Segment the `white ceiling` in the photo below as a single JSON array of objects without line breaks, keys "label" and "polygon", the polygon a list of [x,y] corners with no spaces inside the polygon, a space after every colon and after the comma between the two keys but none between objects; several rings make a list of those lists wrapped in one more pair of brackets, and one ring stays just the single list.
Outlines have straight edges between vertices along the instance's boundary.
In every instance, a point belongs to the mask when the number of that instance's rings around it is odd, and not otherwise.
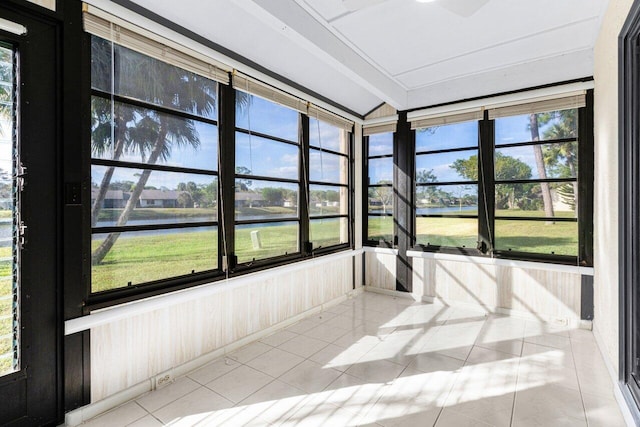
[{"label": "white ceiling", "polygon": [[[275,72],[360,114],[364,114],[384,101],[400,110],[419,107],[585,77],[593,75],[593,49],[608,0],[439,0],[429,3],[420,3],[414,0],[343,0],[143,0],[132,1]],[[346,7],[354,3],[372,5],[353,11]],[[478,8],[471,16],[461,16],[459,11],[469,13]]]}]

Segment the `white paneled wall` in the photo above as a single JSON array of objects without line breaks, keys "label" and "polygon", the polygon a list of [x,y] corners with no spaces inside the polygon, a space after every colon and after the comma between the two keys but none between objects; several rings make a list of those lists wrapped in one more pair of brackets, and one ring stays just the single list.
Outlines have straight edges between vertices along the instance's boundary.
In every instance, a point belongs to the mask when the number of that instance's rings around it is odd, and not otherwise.
[{"label": "white paneled wall", "polygon": [[337,258],[328,263],[312,262],[306,267],[293,271],[283,270],[282,274],[257,275],[254,281],[244,279],[239,286],[221,286],[222,291],[190,300],[181,297],[177,303],[91,327],[91,392],[92,402],[99,401],[150,379],[159,374],[278,324],[298,315],[344,296],[352,291],[353,281],[353,261],[351,256]]},{"label": "white paneled wall", "polygon": [[372,288],[395,291],[396,289],[396,273],[397,251],[391,249],[369,248],[365,248],[365,271],[364,282],[365,286]]},{"label": "white paneled wall", "polygon": [[467,304],[479,306],[490,312],[501,312],[517,314],[535,318],[540,320],[573,323],[580,322],[581,308],[581,274],[578,270],[574,272],[550,267],[532,268],[437,259],[416,257],[413,260],[413,287],[416,292],[423,292],[424,300],[441,302],[447,304]]}]

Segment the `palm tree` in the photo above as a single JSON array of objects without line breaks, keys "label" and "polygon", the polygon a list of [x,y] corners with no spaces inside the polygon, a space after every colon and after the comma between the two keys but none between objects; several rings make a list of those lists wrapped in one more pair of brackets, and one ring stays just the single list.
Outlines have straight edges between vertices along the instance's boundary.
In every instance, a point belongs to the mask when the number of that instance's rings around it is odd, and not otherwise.
[{"label": "palm tree", "polygon": [[[545,216],[548,218],[554,217],[554,213],[550,189],[549,183],[542,181],[541,186],[543,201]],[[540,145],[533,145],[534,154],[539,178],[542,179],[546,179],[547,177],[542,149]],[[539,141],[539,131],[538,114],[532,113],[529,117],[529,125],[532,141]]]},{"label": "palm tree", "polygon": [[[199,115],[206,116],[216,109],[216,94],[211,81],[203,77],[120,47],[116,47],[116,57],[124,67],[126,74],[121,73],[117,89],[118,93],[131,96],[153,104]],[[141,163],[152,165],[170,158],[172,149],[189,146],[197,150],[201,145],[194,121],[157,112],[152,109],[133,109],[132,119],[118,129],[123,142],[120,147],[114,147],[114,158],[124,153],[140,155]],[[115,226],[125,226],[131,214],[137,205],[141,194],[147,183],[152,170],[144,169],[140,175],[131,195]],[[92,255],[92,264],[99,264],[111,249],[121,233],[117,232],[109,234]],[[111,177],[101,183],[100,191],[106,193]],[[104,138],[96,137],[93,148],[97,152]],[[98,123],[94,129],[100,129],[101,119],[97,114],[93,117]]]}]

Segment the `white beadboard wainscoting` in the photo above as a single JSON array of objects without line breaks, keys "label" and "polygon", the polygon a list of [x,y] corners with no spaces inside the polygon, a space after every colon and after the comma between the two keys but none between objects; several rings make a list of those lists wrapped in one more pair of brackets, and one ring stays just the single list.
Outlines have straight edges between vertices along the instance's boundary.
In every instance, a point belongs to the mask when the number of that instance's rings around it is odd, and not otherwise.
[{"label": "white beadboard wainscoting", "polygon": [[448,305],[468,305],[480,307],[488,312],[508,314],[536,319],[541,321],[559,323],[590,328],[591,322],[581,320],[581,275],[593,275],[593,268],[532,262],[409,251],[407,255],[412,258],[414,294],[421,295],[423,301],[440,303]]},{"label": "white beadboard wainscoting", "polygon": [[364,247],[365,257],[365,265],[364,284],[367,288],[394,291],[396,290],[396,266],[398,251],[390,248],[380,248]]},{"label": "white beadboard wainscoting", "polygon": [[343,300],[361,289],[361,249],[325,256],[189,289],[96,311],[87,316],[65,322],[66,335],[90,329],[91,339],[91,404],[67,414],[67,425],[75,425],[154,388],[154,381],[159,375],[169,374],[171,378],[182,376],[226,353]]}]

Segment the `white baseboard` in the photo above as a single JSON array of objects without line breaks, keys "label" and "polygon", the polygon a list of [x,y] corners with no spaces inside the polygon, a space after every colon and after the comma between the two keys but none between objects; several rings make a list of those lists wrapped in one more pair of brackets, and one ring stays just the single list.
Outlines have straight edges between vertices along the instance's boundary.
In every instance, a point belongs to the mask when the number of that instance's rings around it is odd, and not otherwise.
[{"label": "white baseboard", "polygon": [[[308,310],[302,313],[270,327],[254,333],[183,364],[172,368],[160,374],[169,373],[174,380],[178,378],[183,377],[209,363],[244,346],[289,326],[305,318],[321,312],[363,292],[362,288],[349,291],[342,296]],[[88,420],[133,400],[155,389],[155,376],[101,400],[71,411],[65,414],[65,427],[77,426]]]}]

